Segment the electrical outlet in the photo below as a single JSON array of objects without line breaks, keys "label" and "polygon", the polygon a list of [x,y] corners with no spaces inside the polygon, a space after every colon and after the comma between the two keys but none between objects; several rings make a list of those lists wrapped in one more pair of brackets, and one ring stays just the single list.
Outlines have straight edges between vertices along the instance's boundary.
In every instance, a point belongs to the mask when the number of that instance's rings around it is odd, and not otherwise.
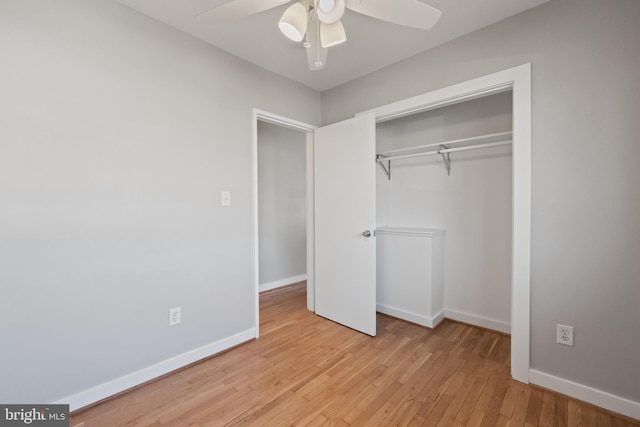
[{"label": "electrical outlet", "polygon": [[175,308],[171,308],[169,311],[169,326],[174,326],[180,324],[181,320],[181,309],[182,308],[179,307]]},{"label": "electrical outlet", "polygon": [[569,346],[574,346],[574,327],[560,324],[557,324],[557,343]]}]

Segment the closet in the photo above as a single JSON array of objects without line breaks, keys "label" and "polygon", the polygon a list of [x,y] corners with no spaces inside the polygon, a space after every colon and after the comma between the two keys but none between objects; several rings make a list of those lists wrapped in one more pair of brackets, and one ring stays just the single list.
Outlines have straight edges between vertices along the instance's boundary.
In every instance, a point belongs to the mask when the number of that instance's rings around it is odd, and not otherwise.
[{"label": "closet", "polygon": [[512,90],[494,94],[376,124],[376,160],[378,164],[376,182],[377,226],[377,310],[410,321],[432,327],[445,317],[509,333],[511,316],[512,198],[512,125],[513,119]]}]

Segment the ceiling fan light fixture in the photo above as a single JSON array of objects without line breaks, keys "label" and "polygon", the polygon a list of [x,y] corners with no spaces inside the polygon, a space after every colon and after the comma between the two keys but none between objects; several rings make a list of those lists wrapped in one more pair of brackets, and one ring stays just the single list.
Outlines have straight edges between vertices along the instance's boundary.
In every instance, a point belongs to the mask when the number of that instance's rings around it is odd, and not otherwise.
[{"label": "ceiling fan light fixture", "polygon": [[322,47],[326,48],[335,46],[345,42],[346,40],[346,34],[343,26],[340,20],[336,22],[331,24],[320,23],[320,35],[321,43]]},{"label": "ceiling fan light fixture", "polygon": [[197,14],[195,18],[202,22],[206,20],[213,23],[240,18],[269,10],[286,4],[287,7],[277,24],[283,35],[305,48],[309,71],[325,69],[328,48],[346,42],[346,35],[341,20],[347,9],[369,17],[395,24],[417,29],[428,30],[439,20],[442,14],[440,10],[425,3],[431,0],[225,0],[222,5]]},{"label": "ceiling fan light fixture", "polygon": [[287,8],[280,20],[278,25],[281,32],[288,38],[296,42],[302,41],[306,32],[308,22],[306,6],[301,2],[297,2]]},{"label": "ceiling fan light fixture", "polygon": [[328,24],[332,24],[336,22],[341,19],[344,14],[345,10],[345,0],[319,0],[317,10],[317,15],[319,19],[323,23]]}]

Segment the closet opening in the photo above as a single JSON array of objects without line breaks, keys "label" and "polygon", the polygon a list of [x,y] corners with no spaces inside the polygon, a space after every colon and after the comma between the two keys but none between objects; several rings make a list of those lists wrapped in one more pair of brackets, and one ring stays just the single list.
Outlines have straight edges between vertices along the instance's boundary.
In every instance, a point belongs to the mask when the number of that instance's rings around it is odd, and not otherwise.
[{"label": "closet opening", "polygon": [[511,333],[511,305],[513,178],[513,163],[512,154],[513,92],[510,90],[378,123],[376,127],[376,150],[379,166],[376,179],[377,223],[377,311],[430,327],[436,326],[444,317],[505,333]]},{"label": "closet opening", "polygon": [[[505,92],[511,93],[512,105],[512,135],[511,156],[512,184],[511,273],[511,315],[510,319],[511,341],[511,375],[515,380],[528,383],[530,372],[530,332],[531,232],[531,124],[532,96],[531,64],[527,63],[489,74],[359,113],[356,116],[373,114],[377,124]],[[455,166],[452,154],[451,176],[455,178]]]}]

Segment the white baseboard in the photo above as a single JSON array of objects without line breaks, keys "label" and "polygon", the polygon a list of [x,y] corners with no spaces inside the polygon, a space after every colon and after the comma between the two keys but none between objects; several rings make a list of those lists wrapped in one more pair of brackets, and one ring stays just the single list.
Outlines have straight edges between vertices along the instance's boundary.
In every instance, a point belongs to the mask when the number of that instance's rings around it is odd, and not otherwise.
[{"label": "white baseboard", "polygon": [[71,412],[134,387],[200,360],[214,355],[256,337],[256,330],[252,328],[232,336],[187,352],[113,380],[96,386],[52,403],[57,404],[69,404]]},{"label": "white baseboard", "polygon": [[439,324],[444,318],[444,312],[440,311],[435,317],[429,317],[386,305],[380,304],[376,304],[376,310],[381,313],[395,317],[414,323],[431,328],[433,328]]},{"label": "white baseboard", "polygon": [[530,382],[540,386],[606,409],[632,418],[640,420],[640,403],[633,401],[584,385],[539,371],[530,368],[529,375]]},{"label": "white baseboard", "polygon": [[275,281],[262,284],[259,285],[259,292],[262,292],[297,283],[307,280],[307,274],[302,274],[304,275],[300,275],[286,278]]},{"label": "white baseboard", "polygon": [[510,324],[496,320],[470,314],[453,310],[446,309],[444,313],[444,317],[457,321],[504,333],[507,334],[511,334],[511,329]]}]

